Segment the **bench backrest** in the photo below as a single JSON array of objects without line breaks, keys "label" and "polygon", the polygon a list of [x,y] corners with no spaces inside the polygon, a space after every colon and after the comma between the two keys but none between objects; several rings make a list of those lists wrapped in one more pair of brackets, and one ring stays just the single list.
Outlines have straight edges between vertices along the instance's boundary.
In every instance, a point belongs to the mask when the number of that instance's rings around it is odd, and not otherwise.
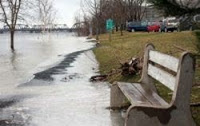
[{"label": "bench backrest", "polygon": [[173,104],[178,101],[180,100],[185,102],[189,104],[190,95],[194,73],[194,60],[191,55],[192,54],[184,52],[180,58],[181,59],[178,59],[172,56],[155,51],[155,47],[151,44],[147,44],[146,46],[144,58],[143,71],[141,81],[144,83],[148,84],[149,87],[154,87],[151,89],[155,88],[153,84],[152,78],[155,79],[173,91],[173,95],[172,100]]},{"label": "bench backrest", "polygon": [[[176,77],[173,75],[176,75],[178,71],[179,61],[177,58],[155,51],[151,50],[149,52],[149,60],[150,62],[148,64],[148,75],[149,75],[153,78],[157,80],[173,91],[174,91],[176,81]],[[152,64],[150,63],[151,61],[152,63]],[[171,73],[174,72],[174,74]]]}]

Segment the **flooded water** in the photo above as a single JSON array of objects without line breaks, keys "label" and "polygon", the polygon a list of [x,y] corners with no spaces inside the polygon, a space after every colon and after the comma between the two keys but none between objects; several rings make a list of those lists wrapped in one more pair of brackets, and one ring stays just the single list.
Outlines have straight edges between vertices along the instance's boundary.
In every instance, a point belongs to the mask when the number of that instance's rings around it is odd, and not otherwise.
[{"label": "flooded water", "polygon": [[89,82],[89,78],[93,75],[98,74],[98,64],[91,50],[96,44],[87,41],[84,37],[76,37],[69,33],[49,34],[44,35],[38,34],[32,34],[18,33],[16,36],[16,50],[14,53],[10,52],[8,38],[9,38],[7,34],[0,34],[0,126],[77,126],[123,126],[123,119],[120,112],[116,112],[108,110],[110,97],[110,89],[108,83],[93,83]]}]

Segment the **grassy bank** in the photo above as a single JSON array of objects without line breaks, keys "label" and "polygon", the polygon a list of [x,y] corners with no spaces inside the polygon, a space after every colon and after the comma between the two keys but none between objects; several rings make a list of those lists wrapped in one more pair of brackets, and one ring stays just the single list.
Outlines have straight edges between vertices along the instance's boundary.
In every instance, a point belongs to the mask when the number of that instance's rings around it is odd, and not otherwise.
[{"label": "grassy bank", "polygon": [[[120,36],[120,33],[114,33],[112,36],[112,42],[109,42],[108,38],[108,34],[106,34],[100,35],[100,46],[94,50],[96,57],[100,64],[100,72],[101,74],[105,74],[112,70],[112,69],[116,69],[120,67],[120,62],[124,62],[131,59],[133,57],[142,57],[145,44],[148,43],[152,43],[155,45],[156,49],[162,52],[172,55],[176,57],[179,57],[183,51],[177,48],[177,46],[196,54],[200,54],[200,32],[186,32],[164,33],[130,33],[126,32],[125,31],[124,36]],[[134,76],[124,77],[120,75],[120,73],[113,76],[109,77],[108,82],[120,81],[133,82],[137,81],[140,77],[138,74],[138,76]],[[171,97],[169,92],[171,92],[165,88],[159,85],[157,85],[158,90],[161,96],[162,96],[168,101],[169,101]],[[200,102],[200,87],[195,87],[193,88],[192,93],[192,102]],[[197,124],[200,125],[200,107],[195,107],[197,108],[192,108],[192,110],[193,116]],[[199,66],[199,67],[196,68],[195,83],[200,83],[200,64],[200,60],[197,59],[197,66]]]}]

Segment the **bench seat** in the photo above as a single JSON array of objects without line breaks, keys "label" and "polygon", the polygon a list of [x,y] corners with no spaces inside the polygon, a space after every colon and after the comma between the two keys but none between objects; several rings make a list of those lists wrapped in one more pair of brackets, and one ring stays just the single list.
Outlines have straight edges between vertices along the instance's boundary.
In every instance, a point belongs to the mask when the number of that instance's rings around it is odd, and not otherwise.
[{"label": "bench seat", "polygon": [[138,83],[130,83],[118,82],[117,84],[120,89],[126,97],[131,104],[134,105],[139,105],[144,104],[148,105],[163,106],[170,105],[158,95],[157,92],[154,91],[145,87],[146,86],[142,86],[142,84]]}]

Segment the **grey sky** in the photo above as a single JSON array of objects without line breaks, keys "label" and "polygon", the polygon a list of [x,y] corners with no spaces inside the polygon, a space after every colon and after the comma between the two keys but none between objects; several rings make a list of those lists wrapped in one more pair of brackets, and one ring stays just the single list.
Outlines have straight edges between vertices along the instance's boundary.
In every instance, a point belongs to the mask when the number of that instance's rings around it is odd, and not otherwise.
[{"label": "grey sky", "polygon": [[73,24],[74,18],[74,14],[79,10],[80,6],[80,4],[81,0],[56,0],[54,1],[55,3],[55,7],[57,11],[57,14],[56,23],[63,23],[61,24],[66,23],[70,28]]},{"label": "grey sky", "polygon": [[[57,10],[56,20],[55,23],[62,24],[67,24],[69,28],[70,27],[73,25],[74,21],[74,16],[76,12],[80,9],[80,4],[81,0],[54,0],[56,10]],[[3,27],[3,23],[0,22],[0,27]]]}]

